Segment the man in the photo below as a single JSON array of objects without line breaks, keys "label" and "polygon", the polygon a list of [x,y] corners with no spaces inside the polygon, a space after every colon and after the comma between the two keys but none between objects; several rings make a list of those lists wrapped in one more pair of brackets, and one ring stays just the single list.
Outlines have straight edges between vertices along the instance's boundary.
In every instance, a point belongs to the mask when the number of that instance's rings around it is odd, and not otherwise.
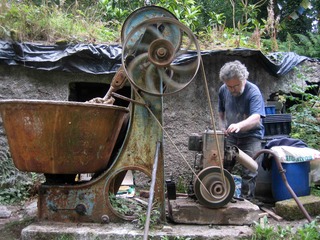
[{"label": "man", "polygon": [[[261,140],[264,134],[264,128],[262,124],[261,118],[265,117],[265,113],[264,100],[258,87],[247,80],[249,74],[246,67],[238,60],[226,63],[221,69],[219,74],[220,80],[224,83],[219,90],[219,108],[220,126],[222,130],[224,130],[226,137],[226,145],[232,145],[236,146],[248,155],[252,157],[261,149]],[[240,174],[242,178],[242,184],[241,193],[243,197],[249,200],[253,200],[254,198],[257,172],[252,172],[244,167],[242,166],[236,166],[240,168]]]}]

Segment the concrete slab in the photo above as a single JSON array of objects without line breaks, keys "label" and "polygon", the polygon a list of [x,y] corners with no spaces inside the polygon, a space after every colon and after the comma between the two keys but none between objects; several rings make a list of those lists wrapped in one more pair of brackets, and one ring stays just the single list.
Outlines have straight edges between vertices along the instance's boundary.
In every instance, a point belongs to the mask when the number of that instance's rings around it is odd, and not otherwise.
[{"label": "concrete slab", "polygon": [[[187,198],[179,198],[174,201],[181,209],[180,216],[175,208],[174,215],[176,219],[184,219],[181,214],[186,214],[193,216],[202,220],[193,221],[189,220],[188,224],[180,223],[167,223],[157,226],[149,231],[149,235],[148,239],[155,239],[159,240],[168,239],[195,239],[199,240],[206,239],[251,239],[253,234],[253,229],[247,225],[252,223],[254,219],[258,220],[259,207],[247,201],[238,201],[235,203],[230,203],[222,209],[209,209],[197,204],[192,200],[188,203]],[[70,223],[48,222],[39,222],[29,225],[21,231],[21,240],[63,239],[86,240],[99,239],[114,240],[127,239],[143,239],[144,235],[144,230],[138,228],[135,224],[126,222],[124,223],[95,224],[85,223]],[[202,214],[211,218],[206,223],[199,217]],[[216,225],[219,221],[223,225]],[[190,208],[192,204],[197,207]]]},{"label": "concrete slab", "polygon": [[[21,236],[21,240],[60,239],[89,240],[95,239],[116,240],[127,239],[125,240],[134,239],[143,239],[144,231],[129,223],[117,224],[112,223],[104,225],[98,224],[70,224],[51,222],[43,222],[30,225],[22,230]],[[199,240],[210,239],[250,239],[254,231],[248,226],[233,226],[191,225],[178,225],[168,224],[163,226],[158,226],[157,229],[150,230],[148,239],[155,239],[159,240],[168,239],[195,239]]]},{"label": "concrete slab", "polygon": [[[287,199],[289,200],[285,200],[276,202],[275,207],[275,212],[280,216],[287,220],[297,220],[305,218],[304,214],[302,212],[298,206],[294,199]],[[320,215],[320,197],[311,195],[308,196],[298,197],[299,200],[306,210],[310,216],[315,216]]]},{"label": "concrete slab", "polygon": [[215,209],[211,209],[203,206],[197,203],[193,200],[189,198],[178,198],[175,200],[171,200],[172,211],[171,216],[172,220],[177,223],[192,224],[202,224],[225,225],[249,225],[253,223],[258,221],[259,215],[261,212],[258,206],[246,200],[240,201],[239,200],[234,203],[229,203],[221,208]]}]

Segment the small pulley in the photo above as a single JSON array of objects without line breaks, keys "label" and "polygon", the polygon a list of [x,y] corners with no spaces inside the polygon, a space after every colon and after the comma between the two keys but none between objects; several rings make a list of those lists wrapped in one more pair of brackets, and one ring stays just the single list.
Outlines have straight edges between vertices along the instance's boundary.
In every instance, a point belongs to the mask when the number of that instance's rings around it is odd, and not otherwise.
[{"label": "small pulley", "polygon": [[[144,92],[153,95],[162,95],[171,94],[181,90],[191,83],[198,71],[200,64],[200,48],[194,35],[189,29],[174,18],[170,17],[155,17],[146,20],[135,26],[132,29],[125,37],[123,44],[122,57],[122,65],[127,76],[132,85]],[[178,64],[178,60],[182,58],[186,60],[182,64]],[[190,51],[193,53],[191,57]]]},{"label": "small pulley", "polygon": [[194,182],[194,192],[196,197],[201,204],[207,207],[212,208],[218,208],[223,206],[230,202],[234,194],[235,190],[235,183],[232,176],[228,171],[224,169],[225,182],[222,178],[221,170],[219,167],[211,166],[213,167],[208,167],[202,170],[198,175]]}]

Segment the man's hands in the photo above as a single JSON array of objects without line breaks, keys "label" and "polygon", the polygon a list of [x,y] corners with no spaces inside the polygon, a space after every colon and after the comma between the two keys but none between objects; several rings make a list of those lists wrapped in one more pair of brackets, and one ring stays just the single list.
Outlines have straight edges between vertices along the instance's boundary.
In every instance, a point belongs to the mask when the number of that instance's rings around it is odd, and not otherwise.
[{"label": "man's hands", "polygon": [[248,131],[258,126],[260,122],[260,115],[258,114],[254,114],[242,121],[237,123],[230,124],[228,128],[224,131],[226,135],[229,135],[231,133],[237,133],[241,131],[246,132],[244,131]]},{"label": "man's hands", "polygon": [[226,129],[225,133],[228,135],[230,133],[238,133],[241,129],[241,127],[239,123],[234,123],[236,124],[232,124]]},{"label": "man's hands", "polygon": [[220,128],[224,133],[227,137],[230,133],[238,133],[241,129],[240,121],[239,123],[235,123],[230,125],[229,126],[226,130],[225,127],[226,126],[225,119],[225,113],[223,112],[219,112],[220,122],[219,122],[220,124]]}]

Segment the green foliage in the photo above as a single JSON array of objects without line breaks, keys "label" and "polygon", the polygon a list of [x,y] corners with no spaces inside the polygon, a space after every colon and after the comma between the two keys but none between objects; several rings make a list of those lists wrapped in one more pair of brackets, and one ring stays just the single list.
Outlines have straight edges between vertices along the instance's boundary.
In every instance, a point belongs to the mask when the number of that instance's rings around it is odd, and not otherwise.
[{"label": "green foliage", "polygon": [[[130,216],[134,217],[135,220],[133,221],[139,229],[143,229],[145,225],[147,218],[147,208],[145,205],[141,205],[137,202],[129,198],[122,198],[110,193],[109,195],[109,199],[112,206],[115,211],[124,216]],[[156,203],[151,210],[150,223],[150,228],[152,228],[159,224],[160,220],[160,212],[158,208]]]},{"label": "green foliage", "polygon": [[2,0],[2,8],[0,8],[0,39],[11,39],[15,41],[41,41],[54,42],[60,39],[70,42],[96,42],[94,41],[105,42],[110,41],[110,34],[105,34],[109,30],[105,27],[105,23],[100,20],[101,14],[100,5],[96,4],[86,9],[82,10],[76,5],[65,8],[56,4],[44,5],[46,4],[37,5],[27,2],[18,3],[12,2],[8,5],[5,0]]},{"label": "green foliage", "polygon": [[320,197],[320,186],[315,186],[317,185],[313,184],[311,186],[311,195],[317,196]]},{"label": "green foliage", "polygon": [[179,176],[177,181],[176,188],[176,192],[181,193],[187,193],[188,189],[188,187],[185,180],[182,176]]},{"label": "green foliage", "polygon": [[[155,208],[154,208],[151,210],[150,221],[149,225],[151,229],[158,225],[160,222],[160,211]],[[140,214],[137,223],[137,227],[141,229],[144,229],[147,219],[147,218],[146,214]]]},{"label": "green foliage", "polygon": [[0,204],[6,204],[19,203],[24,201],[28,199],[36,193],[34,188],[37,184],[37,183],[41,181],[41,176],[33,173],[25,173],[18,171],[15,167],[11,158],[3,155],[3,151],[1,154],[0,183]]},{"label": "green foliage", "polygon": [[128,203],[127,199],[123,198],[115,197],[117,196],[113,194],[109,194],[109,199],[112,206],[115,211],[122,215],[127,216],[132,216],[134,213],[133,209],[134,210],[138,211],[136,212],[140,212],[142,211],[142,207],[141,207],[137,204],[134,205],[134,207],[130,204]]},{"label": "green foliage", "polygon": [[[294,93],[286,96],[286,101],[291,101],[295,104],[288,109],[292,116],[292,124],[291,137],[303,140],[310,147],[315,149],[319,149],[320,143],[320,134],[319,136],[320,128],[320,120],[319,122],[320,114],[320,95],[319,90],[317,85],[310,85],[306,86],[294,86],[293,89]],[[302,74],[300,70],[296,68],[297,73],[297,77],[302,79],[302,82],[306,82],[307,80],[304,74]],[[316,90],[316,93],[311,93],[310,94],[311,90]]]},{"label": "green foliage", "polygon": [[320,238],[320,227],[318,222],[314,221],[310,222],[312,223],[306,224],[301,228],[300,227],[297,231],[297,238],[295,239],[312,240],[319,240]]},{"label": "green foliage", "polygon": [[320,35],[315,33],[307,32],[307,35],[297,34],[295,34],[296,38],[297,36],[299,40],[294,46],[294,51],[299,54],[302,55],[316,58],[320,58]]},{"label": "green foliage", "polygon": [[224,24],[226,19],[226,15],[225,17],[224,13],[217,13],[213,11],[214,12],[209,12],[208,15],[210,16],[209,23],[213,24],[217,24],[215,25],[220,26]]},{"label": "green foliage", "polygon": [[167,9],[175,15],[179,21],[180,21],[187,26],[194,32],[200,31],[201,27],[201,6],[196,4],[196,1],[192,0],[184,0],[174,1],[160,0],[158,5]]},{"label": "green foliage", "polygon": [[307,32],[317,32],[319,29],[319,21],[315,21],[313,20],[318,19],[318,15],[320,10],[320,1],[316,0],[309,0],[308,2],[311,4],[309,8],[306,8],[302,15],[299,15],[297,19],[293,19],[288,16],[298,10],[299,6],[303,1],[295,1],[281,0],[277,0],[277,7],[280,8],[275,11],[279,14],[280,18],[281,31],[279,31],[278,35],[278,39],[284,41],[288,34],[292,35],[299,34],[306,35]]},{"label": "green foliage", "polygon": [[284,228],[278,225],[276,229],[272,226],[270,226],[267,217],[265,216],[260,223],[255,222],[254,225],[254,233],[252,237],[252,240],[264,240],[283,239],[287,240],[291,239],[296,240],[319,240],[320,238],[320,228],[319,223],[315,220],[300,227],[295,230],[290,226],[287,226]]},{"label": "green foliage", "polygon": [[130,5],[122,6],[117,4],[116,6],[115,1],[109,0],[100,0],[101,5],[103,9],[103,15],[105,19],[103,19],[107,22],[112,21],[116,21],[112,24],[118,25],[116,24],[121,24],[129,14],[130,10],[131,11],[135,9],[129,9]]},{"label": "green foliage", "polygon": [[262,220],[263,222],[260,224],[256,222],[254,224],[254,234],[252,238],[252,240],[266,240],[277,239],[278,235],[278,234],[274,229],[274,227],[270,226],[268,220],[269,219],[265,216]]},{"label": "green foliage", "polygon": [[[136,9],[145,5],[145,1],[141,0],[101,0],[97,1],[91,0],[66,1],[54,0],[26,0],[22,1],[15,0],[8,2],[4,0],[0,0],[0,39],[19,41],[43,41],[51,43],[75,42],[94,43],[116,43],[120,41],[121,28],[126,18]],[[296,51],[300,54],[315,57],[319,56],[319,34],[309,26],[309,33],[302,32],[288,31],[289,22],[281,21],[281,27],[274,26],[276,33],[285,32],[286,36],[293,36],[297,41],[288,40],[278,43],[267,35],[268,21],[266,21],[267,9],[267,1],[234,1],[236,11],[233,16],[230,1],[186,0],[151,0],[150,3],[163,7],[170,11],[198,37],[201,47],[210,48],[228,48],[241,47],[259,49],[265,52],[272,51],[275,45],[282,51]],[[279,1],[279,6],[290,5],[282,10],[280,16],[287,14],[287,10],[291,11],[297,7],[297,3],[289,4],[285,1]],[[320,3],[310,0],[314,7],[313,12],[308,14],[314,15],[318,12]],[[233,19],[237,26],[233,29]],[[277,13],[277,4],[274,11]]]}]

